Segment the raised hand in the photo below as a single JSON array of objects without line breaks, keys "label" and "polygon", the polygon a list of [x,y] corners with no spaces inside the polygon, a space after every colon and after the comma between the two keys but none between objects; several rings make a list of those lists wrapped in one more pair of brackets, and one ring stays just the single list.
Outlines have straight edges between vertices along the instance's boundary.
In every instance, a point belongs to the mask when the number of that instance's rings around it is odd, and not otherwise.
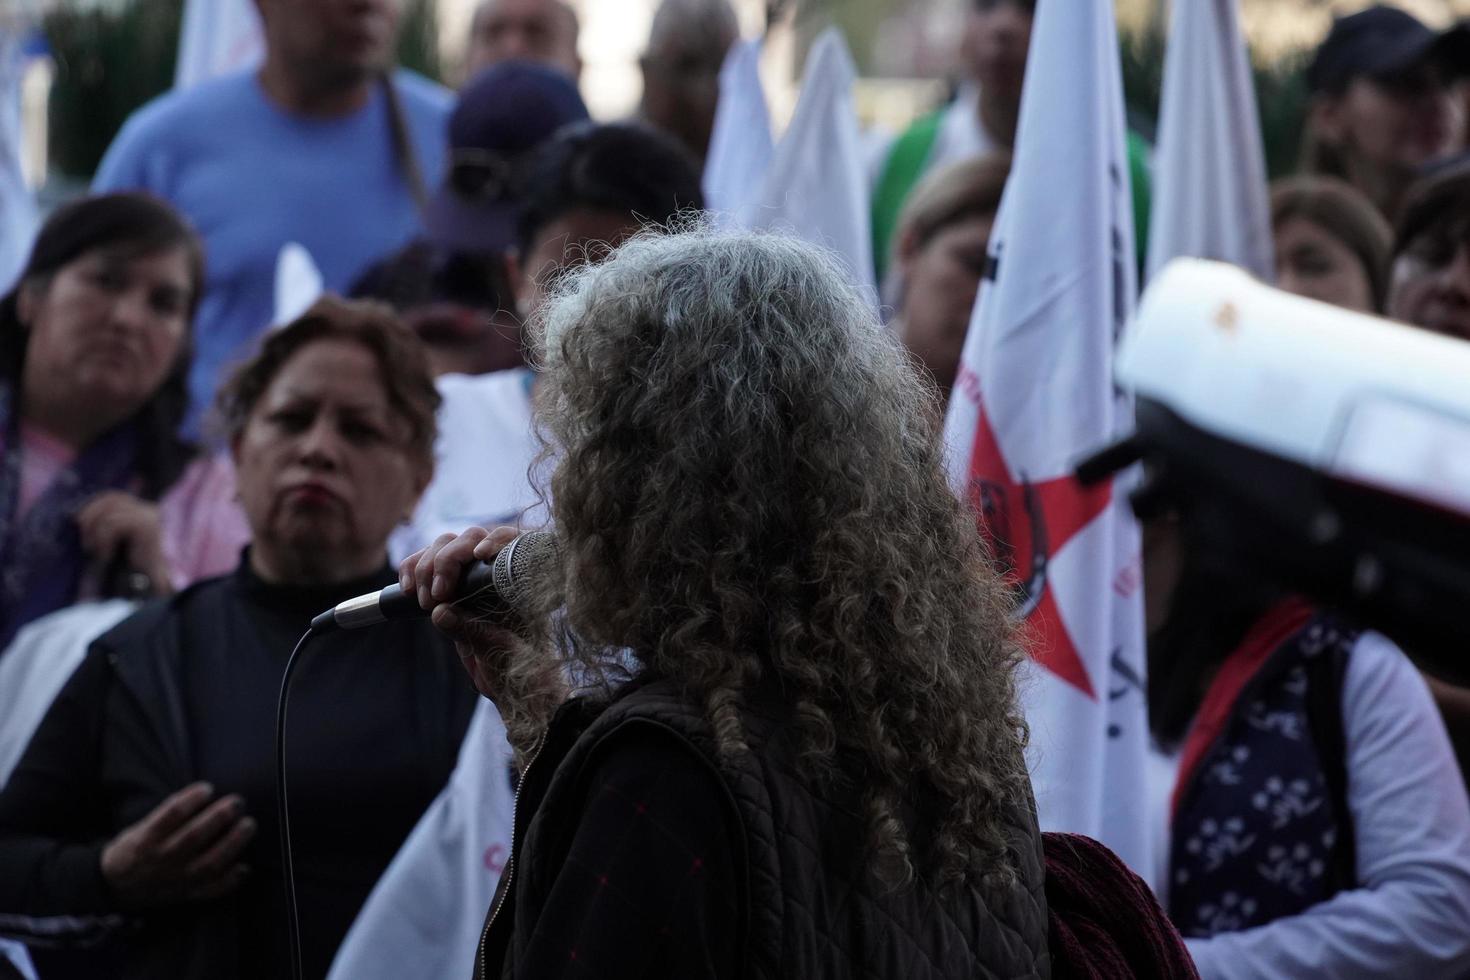
[{"label": "raised hand", "polygon": [[256,822],[244,813],[243,799],[235,794],[215,800],[212,786],[199,781],[171,795],[141,820],[119,833],[104,849],[101,856],[101,872],[123,909],[142,909],[173,903],[203,900],[223,896],[238,887],[248,873],[248,868],[237,860],[256,832]]}]

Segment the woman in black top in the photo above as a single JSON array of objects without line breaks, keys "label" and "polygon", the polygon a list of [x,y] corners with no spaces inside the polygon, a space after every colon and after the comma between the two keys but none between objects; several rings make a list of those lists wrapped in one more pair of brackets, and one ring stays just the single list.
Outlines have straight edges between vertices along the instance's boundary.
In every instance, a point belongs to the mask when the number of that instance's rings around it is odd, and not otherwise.
[{"label": "woman in black top", "polygon": [[[382,308],[325,299],[295,323],[267,337],[260,354],[240,369],[221,397],[242,502],[255,537],[238,570],[145,609],[97,641],[44,720],[0,799],[0,931],[26,939],[46,980],[65,976],[254,978],[289,976],[274,776],[274,720],[284,661],[314,614],[341,600],[392,582],[384,545],[391,529],[408,515],[431,474],[436,394],[418,341]],[[306,975],[321,977],[372,885],[450,772],[474,703],[447,645],[426,623],[397,623],[367,633],[325,636],[309,644],[293,685],[286,744],[295,864]]]}]

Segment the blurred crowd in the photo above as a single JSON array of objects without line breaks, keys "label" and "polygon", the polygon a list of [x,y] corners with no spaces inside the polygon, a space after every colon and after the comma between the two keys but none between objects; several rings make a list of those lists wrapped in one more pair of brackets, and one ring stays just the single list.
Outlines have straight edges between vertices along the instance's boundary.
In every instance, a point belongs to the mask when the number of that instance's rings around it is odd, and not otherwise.
[{"label": "blurred crowd", "polygon": [[[397,581],[396,562],[467,526],[539,525],[547,505],[536,475],[551,455],[532,419],[539,388],[535,319],[562,279],[645,230],[666,228],[699,211],[723,64],[740,31],[727,0],[663,0],[641,58],[645,92],[634,118],[593,122],[579,93],[578,15],[562,0],[484,0],[474,15],[458,92],[394,66],[396,0],[259,0],[268,50],[262,68],[163,96],[133,114],[111,145],[90,193],[51,213],[0,310],[0,936],[14,940],[0,976],[273,977],[289,975],[272,736],[282,666],[311,617],[334,603]],[[1145,526],[1151,719],[1165,791],[1152,803],[1166,859],[1158,897],[1206,976],[1470,975],[1470,691],[1421,672],[1390,639],[1327,620],[1288,597],[1229,579],[1186,546],[1168,514]],[[1340,17],[1312,58],[1301,170],[1270,188],[1277,286],[1286,291],[1470,342],[1470,29],[1434,30],[1393,6]],[[296,678],[291,732],[292,830],[306,977],[326,977],[359,911],[415,826],[431,812],[484,705],[460,676],[448,642],[426,623],[407,622],[315,653]],[[1010,172],[1035,0],[968,0],[953,99],[878,146],[870,167],[874,253],[886,320],[924,380],[947,400],[989,258],[987,243]],[[1307,734],[1276,745],[1240,718],[1215,733],[1241,755],[1235,781],[1174,784],[1213,744],[1191,741],[1222,676],[1256,688],[1264,706]],[[282,310],[277,261],[287,242],[305,248],[327,294]],[[1149,221],[1149,144],[1128,135],[1139,252]],[[1301,880],[1271,880],[1262,856],[1300,853]],[[496,777],[510,785],[508,747]]]}]

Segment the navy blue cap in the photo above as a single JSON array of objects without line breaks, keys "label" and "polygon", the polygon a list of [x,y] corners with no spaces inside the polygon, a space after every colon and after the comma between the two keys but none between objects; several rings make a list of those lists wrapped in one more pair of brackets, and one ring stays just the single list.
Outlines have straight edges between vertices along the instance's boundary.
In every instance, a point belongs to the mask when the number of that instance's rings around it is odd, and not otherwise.
[{"label": "navy blue cap", "polygon": [[573,79],[557,69],[535,62],[505,61],[486,68],[463,87],[449,121],[449,173],[427,209],[426,222],[429,240],[455,251],[500,252],[514,244],[519,205],[519,169],[532,152],[565,125],[589,118]]},{"label": "navy blue cap", "polygon": [[1307,71],[1307,84],[1312,92],[1341,92],[1353,79],[1364,76],[1379,79],[1390,79],[1430,61],[1439,65],[1450,78],[1470,74],[1470,31],[1458,26],[1442,33],[1433,30],[1405,11],[1387,5],[1376,5],[1354,14],[1336,19],[1328,35],[1319,47]]}]

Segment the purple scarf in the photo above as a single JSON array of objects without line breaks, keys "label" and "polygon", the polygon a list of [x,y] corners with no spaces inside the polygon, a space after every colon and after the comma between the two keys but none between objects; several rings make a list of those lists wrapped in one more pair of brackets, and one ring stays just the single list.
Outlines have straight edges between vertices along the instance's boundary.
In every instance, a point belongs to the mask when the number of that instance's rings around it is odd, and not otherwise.
[{"label": "purple scarf", "polygon": [[74,517],[97,492],[130,488],[135,478],[137,441],[134,426],[125,423],[98,438],[64,469],[22,516],[18,518],[22,467],[22,448],[18,415],[9,385],[0,385],[0,522],[0,653],[6,648],[22,625],[74,602],[88,565]]}]

